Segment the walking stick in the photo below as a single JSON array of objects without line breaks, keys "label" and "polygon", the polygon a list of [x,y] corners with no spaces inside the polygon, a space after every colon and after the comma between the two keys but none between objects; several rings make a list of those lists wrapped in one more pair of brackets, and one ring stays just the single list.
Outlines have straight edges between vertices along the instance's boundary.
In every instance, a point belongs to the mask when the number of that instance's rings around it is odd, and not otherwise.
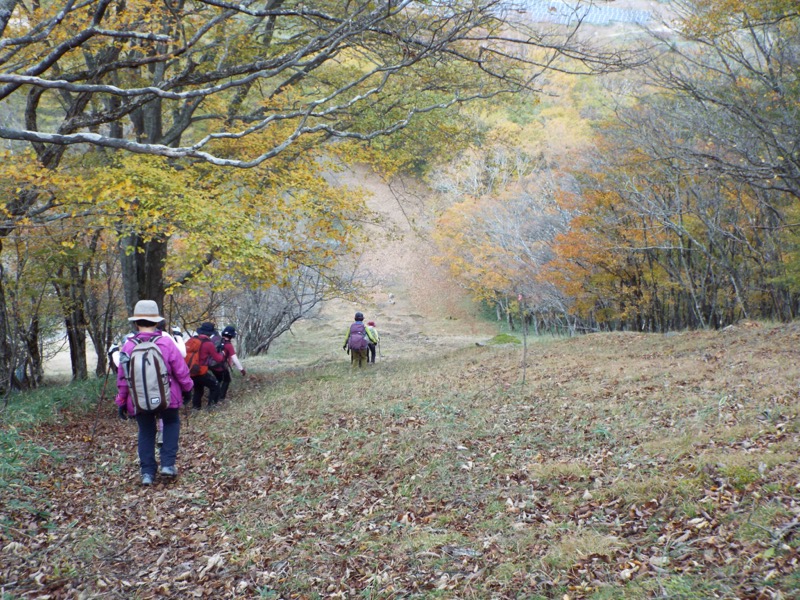
[{"label": "walking stick", "polygon": [[[190,421],[190,416],[193,409],[192,406],[192,396],[194,392],[193,389],[189,392],[189,396],[184,396],[183,403],[184,401],[184,415],[186,423],[186,430],[187,436],[191,432]],[[202,405],[202,398],[201,403]]]},{"label": "walking stick", "polygon": [[99,418],[100,407],[105,397],[107,383],[111,372],[111,360],[109,357],[109,363],[106,372],[105,377],[100,396],[98,398],[91,435],[87,447],[87,455],[92,446]]},{"label": "walking stick", "polygon": [[183,399],[185,409],[184,414],[186,422],[186,429],[187,435],[190,431],[190,418],[191,408],[186,400],[186,395]]}]

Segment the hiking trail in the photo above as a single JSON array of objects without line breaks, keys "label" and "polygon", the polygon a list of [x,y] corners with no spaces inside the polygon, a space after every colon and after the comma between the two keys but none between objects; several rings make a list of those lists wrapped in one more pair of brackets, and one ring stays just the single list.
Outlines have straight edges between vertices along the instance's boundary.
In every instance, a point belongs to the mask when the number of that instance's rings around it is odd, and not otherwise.
[{"label": "hiking trail", "polygon": [[360,187],[370,193],[366,204],[386,221],[384,227],[368,226],[370,241],[362,256],[359,271],[360,279],[371,292],[359,302],[340,300],[326,302],[314,317],[300,321],[274,344],[274,353],[281,363],[313,363],[347,359],[341,348],[347,329],[356,311],[364,312],[366,321],[374,321],[381,336],[381,353],[384,361],[424,353],[435,353],[442,349],[468,346],[490,339],[496,332],[493,324],[479,319],[478,306],[471,301],[466,291],[450,278],[445,267],[435,263],[437,250],[429,235],[433,212],[428,191],[422,185],[398,189],[364,167],[357,167],[337,175],[336,182],[342,185]]}]

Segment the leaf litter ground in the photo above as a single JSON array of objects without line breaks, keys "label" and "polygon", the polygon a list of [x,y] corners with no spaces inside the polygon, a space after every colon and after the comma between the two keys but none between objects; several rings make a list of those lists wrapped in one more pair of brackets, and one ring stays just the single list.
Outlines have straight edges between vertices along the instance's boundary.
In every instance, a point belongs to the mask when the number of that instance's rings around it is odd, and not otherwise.
[{"label": "leaf litter ground", "polygon": [[102,410],[93,443],[89,444],[93,415],[62,414],[60,421],[27,431],[4,428],[4,471],[0,491],[0,584],[5,595],[19,598],[310,597],[577,598],[792,598],[799,587],[800,469],[798,462],[798,326],[743,325],[718,332],[690,332],[673,335],[600,334],[530,345],[526,386],[520,385],[520,348],[515,346],[461,348],[411,361],[388,361],[354,374],[345,363],[267,372],[234,383],[237,395],[221,409],[184,419],[177,481],[138,486],[134,424],[117,421],[109,406]]}]

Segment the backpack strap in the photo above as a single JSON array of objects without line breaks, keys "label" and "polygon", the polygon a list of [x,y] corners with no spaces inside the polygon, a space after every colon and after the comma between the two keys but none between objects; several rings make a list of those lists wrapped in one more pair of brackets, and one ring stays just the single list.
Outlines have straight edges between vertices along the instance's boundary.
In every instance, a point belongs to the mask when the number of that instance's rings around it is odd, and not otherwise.
[{"label": "backpack strap", "polygon": [[[128,339],[131,341],[136,345],[143,342],[144,341],[146,341],[139,336],[138,334]],[[157,335],[152,337],[149,341],[155,344],[155,340],[162,336],[158,335]]]}]

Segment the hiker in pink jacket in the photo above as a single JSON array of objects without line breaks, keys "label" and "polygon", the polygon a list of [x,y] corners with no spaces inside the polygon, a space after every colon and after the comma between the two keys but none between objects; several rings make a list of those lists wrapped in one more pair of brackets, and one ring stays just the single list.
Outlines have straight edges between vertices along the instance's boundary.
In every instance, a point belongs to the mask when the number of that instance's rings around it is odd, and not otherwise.
[{"label": "hiker in pink jacket", "polygon": [[140,462],[142,485],[151,485],[155,477],[157,465],[155,453],[157,418],[163,419],[163,445],[160,452],[162,476],[173,478],[177,475],[176,462],[180,429],[179,410],[183,403],[183,398],[193,389],[193,383],[184,359],[175,343],[157,329],[157,323],[162,320],[156,302],[148,300],[143,300],[136,303],[133,316],[128,319],[135,324],[138,331],[132,339],[128,339],[122,346],[120,357],[128,356],[136,345],[135,338],[144,341],[152,341],[158,346],[167,369],[170,391],[170,400],[167,408],[159,413],[136,411],[125,375],[126,368],[118,368],[117,379],[118,393],[115,400],[118,407],[120,418],[124,420],[135,416],[138,426],[138,451]]}]

